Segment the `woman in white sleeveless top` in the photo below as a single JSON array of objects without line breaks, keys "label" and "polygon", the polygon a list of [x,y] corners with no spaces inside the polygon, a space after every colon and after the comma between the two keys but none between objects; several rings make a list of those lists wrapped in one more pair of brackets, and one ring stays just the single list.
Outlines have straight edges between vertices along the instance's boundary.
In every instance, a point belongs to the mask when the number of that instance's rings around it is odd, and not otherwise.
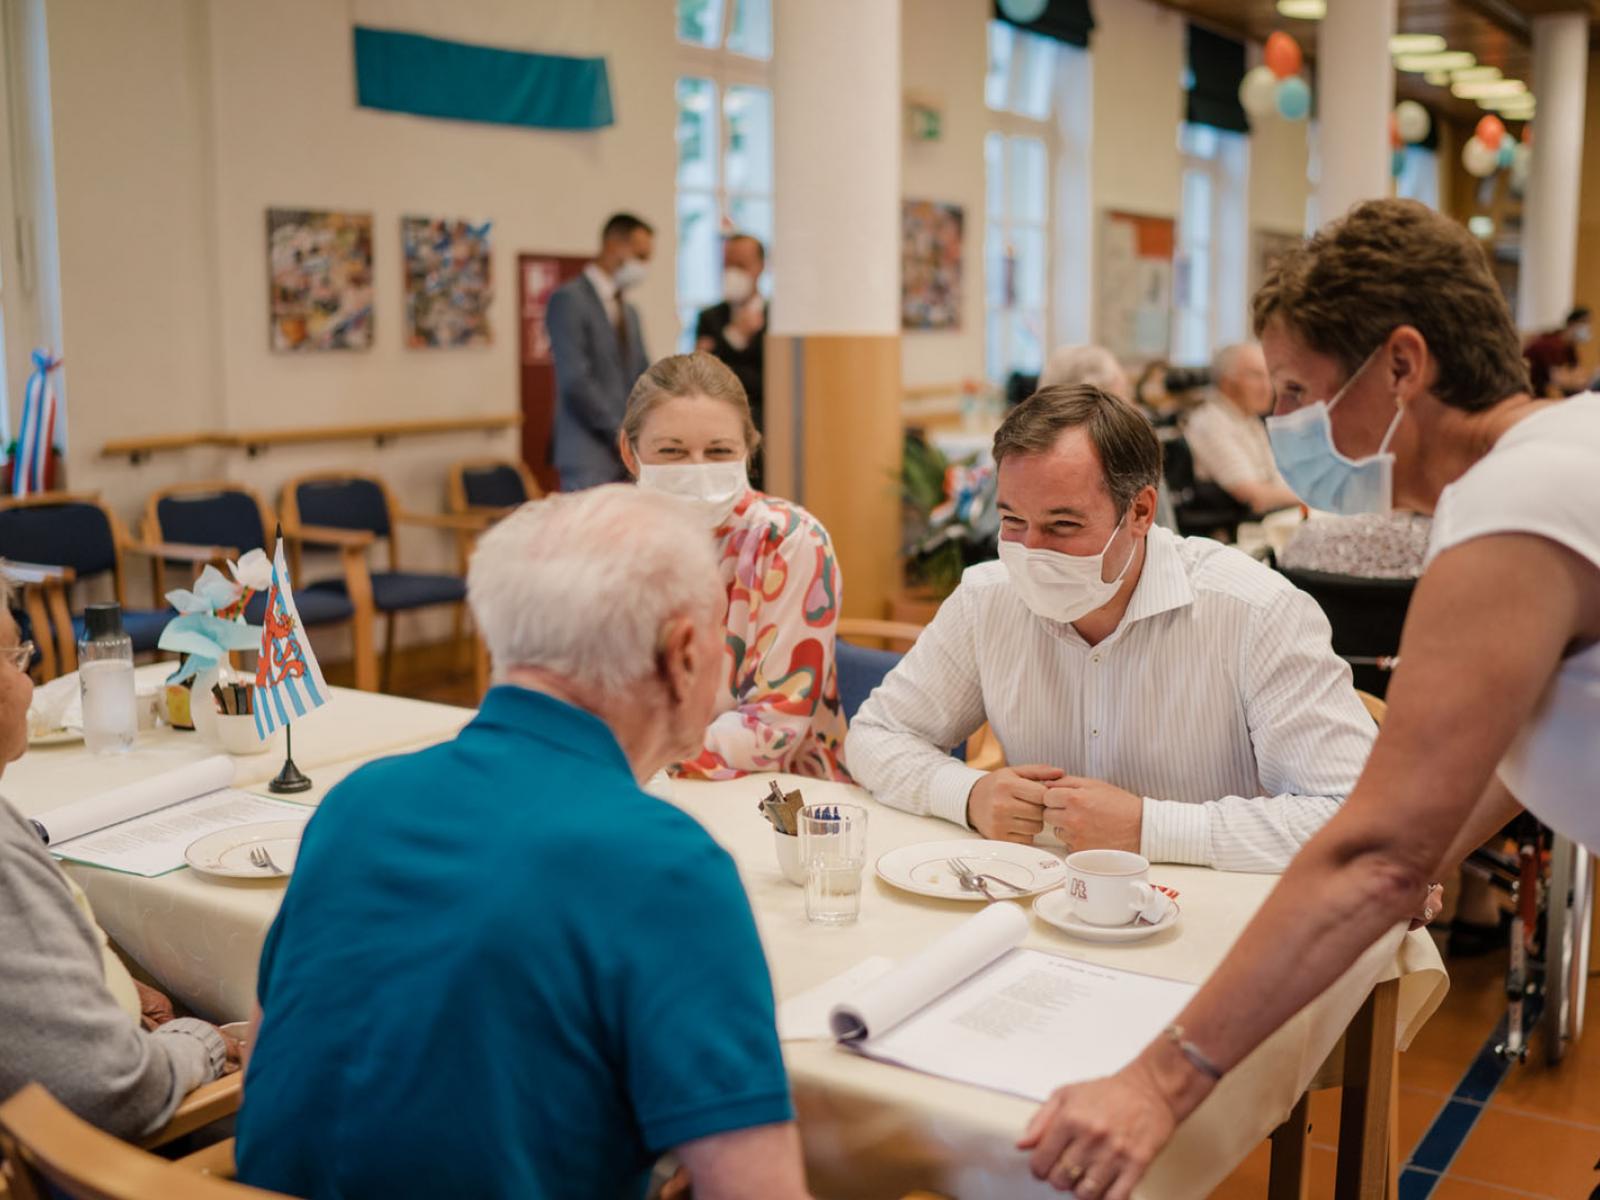
[{"label": "woman in white sleeveless top", "polygon": [[1300,853],[1226,960],[1165,1035],[1116,1076],[1060,1090],[1038,1111],[1019,1144],[1037,1175],[1085,1200],[1124,1199],[1175,1128],[1251,1050],[1347,969],[1379,937],[1416,912],[1430,884],[1523,807],[1590,850],[1600,850],[1600,395],[1545,402],[1531,398],[1515,327],[1479,244],[1462,227],[1413,201],[1365,202],[1278,263],[1254,300],[1254,314],[1277,394],[1276,415],[1268,421],[1275,457],[1289,484],[1313,508],[1349,514],[1402,509],[1435,516],[1428,564],[1414,596],[1388,696],[1389,712],[1363,774],[1342,809]]}]

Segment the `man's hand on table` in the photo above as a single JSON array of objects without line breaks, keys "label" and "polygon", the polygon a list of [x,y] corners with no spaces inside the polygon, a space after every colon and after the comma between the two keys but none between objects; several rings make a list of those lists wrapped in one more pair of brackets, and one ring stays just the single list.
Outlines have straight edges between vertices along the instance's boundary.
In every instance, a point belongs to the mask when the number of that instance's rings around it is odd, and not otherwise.
[{"label": "man's hand on table", "polygon": [[1064,771],[1042,763],[1002,768],[988,773],[975,783],[968,797],[967,823],[986,838],[1028,844],[1043,830],[1046,785],[1064,777]]},{"label": "man's hand on table", "polygon": [[1138,853],[1141,849],[1143,798],[1104,781],[1079,777],[1064,776],[1050,784],[1045,794],[1044,823],[1056,832],[1069,851],[1088,849],[1116,849]]}]

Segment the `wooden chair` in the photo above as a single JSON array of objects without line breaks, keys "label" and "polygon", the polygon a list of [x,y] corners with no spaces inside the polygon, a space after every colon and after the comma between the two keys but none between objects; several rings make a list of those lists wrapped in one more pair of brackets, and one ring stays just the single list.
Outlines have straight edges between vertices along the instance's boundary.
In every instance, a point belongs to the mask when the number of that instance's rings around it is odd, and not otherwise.
[{"label": "wooden chair", "polygon": [[447,503],[450,513],[479,521],[479,529],[472,531],[463,530],[457,533],[458,567],[464,576],[478,534],[525,502],[544,497],[544,492],[526,464],[520,460],[485,457],[458,460],[451,465],[447,478]]},{"label": "wooden chair", "polygon": [[[454,641],[462,644],[466,621],[465,582],[460,573],[420,572],[402,570],[397,531],[402,524],[474,534],[482,529],[482,519],[460,514],[423,514],[402,509],[381,477],[338,471],[313,473],[296,477],[284,485],[280,508],[286,533],[293,533],[295,540],[289,545],[293,577],[301,580],[299,544],[324,541],[322,536],[308,537],[306,531],[323,534],[339,530],[364,535],[367,542],[388,541],[388,570],[369,570],[363,586],[369,589],[372,609],[386,618],[382,684],[386,690],[392,680],[397,617],[400,613],[449,604],[455,609]],[[355,585],[348,579],[314,581],[303,588],[348,593]]]},{"label": "wooden chair", "polygon": [[[132,539],[120,519],[92,492],[48,492],[33,496],[0,498],[0,557],[47,567],[71,568],[75,582],[111,573],[116,602],[123,608],[123,620],[136,654],[154,651],[162,629],[175,613],[160,603],[160,592],[155,592],[156,608],[134,609],[128,606],[125,555],[139,553],[153,562],[183,561],[197,571],[209,563],[225,568],[226,556],[222,547],[187,544],[153,544]],[[152,584],[160,583],[159,570],[152,569]],[[81,618],[74,617],[74,626],[81,630]]]},{"label": "wooden chair", "polygon": [[0,1106],[0,1150],[5,1160],[4,1170],[14,1200],[51,1200],[63,1196],[76,1200],[266,1200],[282,1195],[224,1181],[182,1162],[174,1163],[111,1136],[75,1116],[38,1084],[31,1084]]},{"label": "wooden chair", "polygon": [[0,572],[13,588],[14,606],[24,616],[23,636],[34,640],[37,656],[29,672],[36,683],[46,683],[60,675],[77,670],[76,641],[67,595],[75,573],[69,568],[0,560]]},{"label": "wooden chair", "polygon": [[[148,496],[141,529],[146,540],[209,543],[222,547],[231,559],[256,548],[273,554],[278,518],[264,498],[254,489],[232,481],[203,481],[167,486]],[[372,535],[356,531],[301,525],[285,538],[292,556],[303,544],[335,548],[339,551],[345,586],[342,592],[329,589],[301,589],[297,560],[292,579],[300,620],[309,628],[350,623],[353,661],[356,687],[371,691],[378,687],[378,674],[374,640],[374,613],[365,550],[373,543]],[[262,623],[267,595],[254,596],[244,615],[253,625]],[[164,563],[156,559],[158,578]],[[164,581],[157,584],[164,594]]]},{"label": "wooden chair", "polygon": [[[866,618],[841,618],[838,624],[836,652],[842,706],[848,723],[869,693],[921,634],[923,626],[907,622]],[[979,770],[995,770],[1005,765],[1004,752],[990,726],[986,723],[964,743],[955,756]],[[861,641],[876,641],[887,645],[887,650],[859,646]]]}]

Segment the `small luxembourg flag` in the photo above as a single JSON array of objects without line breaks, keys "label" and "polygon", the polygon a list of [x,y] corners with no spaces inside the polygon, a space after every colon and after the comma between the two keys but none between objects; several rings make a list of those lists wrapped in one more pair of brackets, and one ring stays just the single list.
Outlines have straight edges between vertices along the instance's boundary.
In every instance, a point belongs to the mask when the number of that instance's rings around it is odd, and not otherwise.
[{"label": "small luxembourg flag", "polygon": [[277,542],[263,622],[263,632],[255,682],[254,716],[259,736],[264,740],[280,726],[285,726],[326,703],[330,694],[309,643],[304,635],[291,590],[281,533]]},{"label": "small luxembourg flag", "polygon": [[26,385],[13,469],[13,495],[24,496],[47,491],[50,486],[50,462],[56,406],[56,392],[51,376],[62,364],[62,360],[43,350],[34,350],[32,354],[33,370]]}]

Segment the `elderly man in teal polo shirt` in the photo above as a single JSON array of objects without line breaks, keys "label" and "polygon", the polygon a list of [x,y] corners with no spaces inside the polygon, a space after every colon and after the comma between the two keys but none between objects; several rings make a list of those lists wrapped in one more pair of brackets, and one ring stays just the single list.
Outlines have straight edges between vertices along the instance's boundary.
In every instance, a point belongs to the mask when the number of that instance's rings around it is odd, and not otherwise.
[{"label": "elderly man in teal polo shirt", "polygon": [[494,659],[497,681],[478,715],[451,743],[366,765],[332,790],[310,822],[286,897],[263,950],[258,989],[262,1010],[237,1133],[241,1180],[306,1198],[501,1197],[589,1200],[643,1197],[653,1161],[672,1150],[690,1170],[697,1198],[806,1196],[766,964],[734,863],[690,816],[642,791],[638,781],[698,750],[720,689],[725,598],[708,536],[673,500],[616,484],[526,505],[483,536],[469,570],[469,602]]}]

